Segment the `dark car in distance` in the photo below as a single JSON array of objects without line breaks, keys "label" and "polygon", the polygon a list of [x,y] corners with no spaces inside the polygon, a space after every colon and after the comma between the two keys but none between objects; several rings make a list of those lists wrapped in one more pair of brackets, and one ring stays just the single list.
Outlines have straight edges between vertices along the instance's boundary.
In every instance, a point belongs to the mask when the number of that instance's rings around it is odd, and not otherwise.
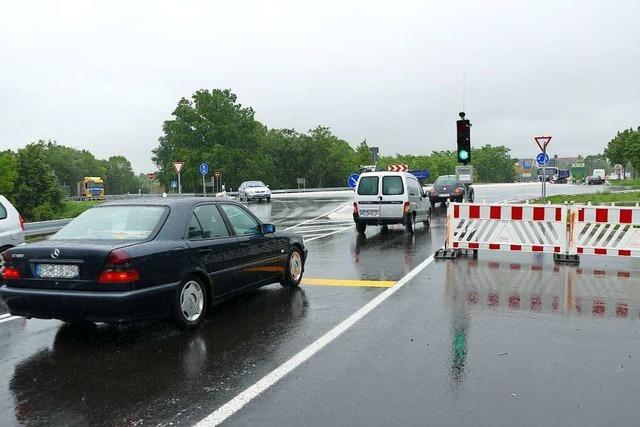
[{"label": "dark car in distance", "polygon": [[[456,175],[442,175],[437,178],[432,189],[429,191],[429,199],[432,207],[435,207],[436,203],[446,203],[447,201],[458,202],[463,202],[465,188],[463,184],[457,181]],[[469,202],[473,202],[475,196],[473,187],[469,185],[469,196],[468,198]]]},{"label": "dark car in distance", "polygon": [[302,278],[307,252],[301,237],[277,232],[273,224],[264,224],[241,204],[227,200],[211,200],[191,198],[158,198],[153,200],[108,202],[87,210],[48,240],[14,247],[4,253],[3,282],[0,288],[0,295],[13,315],[40,318],[56,318],[64,321],[123,322],[172,316],[180,328],[190,329],[200,324],[208,311],[215,304],[261,286],[278,282],[287,287],[298,286]]}]

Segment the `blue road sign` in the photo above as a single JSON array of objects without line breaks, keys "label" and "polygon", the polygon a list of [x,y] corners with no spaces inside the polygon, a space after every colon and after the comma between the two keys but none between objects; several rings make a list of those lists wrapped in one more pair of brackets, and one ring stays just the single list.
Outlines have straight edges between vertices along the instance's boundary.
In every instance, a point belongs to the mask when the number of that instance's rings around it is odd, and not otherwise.
[{"label": "blue road sign", "polygon": [[349,176],[347,182],[348,186],[353,189],[355,188],[359,179],[359,174],[353,174]]},{"label": "blue road sign", "polygon": [[524,169],[529,170],[527,169],[532,169],[532,161],[528,160],[524,160],[520,163],[522,164],[522,169]]},{"label": "blue road sign", "polygon": [[201,163],[199,167],[199,170],[202,175],[207,175],[208,173],[208,165],[205,163]]},{"label": "blue road sign", "polygon": [[177,188],[177,181],[173,180],[175,181],[171,181],[171,188]]},{"label": "blue road sign", "polygon": [[539,153],[536,158],[538,164],[543,165],[549,162],[549,158],[548,154],[544,153]]},{"label": "blue road sign", "polygon": [[417,179],[422,180],[428,179],[430,175],[428,171],[429,170],[415,170],[413,171],[409,171],[409,173],[413,174]]}]

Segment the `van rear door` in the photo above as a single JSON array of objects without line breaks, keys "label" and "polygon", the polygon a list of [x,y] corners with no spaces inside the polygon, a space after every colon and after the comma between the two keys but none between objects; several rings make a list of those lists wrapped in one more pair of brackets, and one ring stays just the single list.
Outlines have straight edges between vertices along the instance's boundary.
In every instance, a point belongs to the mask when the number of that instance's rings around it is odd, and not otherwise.
[{"label": "van rear door", "polygon": [[406,189],[402,175],[385,175],[382,178],[381,188],[382,186],[380,205],[380,216],[383,218],[394,218],[398,219],[403,217],[404,213],[404,201],[408,200],[405,194]]},{"label": "van rear door", "polygon": [[380,218],[380,209],[379,188],[380,178],[375,175],[360,176],[356,193],[356,198],[360,217],[365,218]]}]

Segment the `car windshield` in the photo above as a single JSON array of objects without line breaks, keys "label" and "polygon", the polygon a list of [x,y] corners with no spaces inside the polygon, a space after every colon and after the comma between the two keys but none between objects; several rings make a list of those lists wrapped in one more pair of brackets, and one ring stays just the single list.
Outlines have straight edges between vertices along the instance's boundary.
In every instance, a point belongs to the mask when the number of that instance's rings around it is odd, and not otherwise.
[{"label": "car windshield", "polygon": [[250,181],[248,182],[247,183],[247,187],[265,187],[265,185],[263,182],[259,181]]},{"label": "car windshield", "polygon": [[144,240],[148,238],[158,225],[167,207],[158,206],[124,206],[108,206],[89,209],[75,219],[53,236],[54,239],[67,240]]},{"label": "car windshield", "polygon": [[456,178],[452,176],[441,176],[436,180],[435,185],[440,186],[448,185],[451,186],[456,185]]}]

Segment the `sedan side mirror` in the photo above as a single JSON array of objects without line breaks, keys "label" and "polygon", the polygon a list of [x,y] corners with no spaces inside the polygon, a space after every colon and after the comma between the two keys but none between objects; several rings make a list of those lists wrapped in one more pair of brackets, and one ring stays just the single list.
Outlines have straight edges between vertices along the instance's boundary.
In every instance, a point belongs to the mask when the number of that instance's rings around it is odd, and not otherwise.
[{"label": "sedan side mirror", "polygon": [[273,224],[263,224],[262,228],[263,232],[263,234],[270,234],[275,233],[276,229],[276,226]]}]

